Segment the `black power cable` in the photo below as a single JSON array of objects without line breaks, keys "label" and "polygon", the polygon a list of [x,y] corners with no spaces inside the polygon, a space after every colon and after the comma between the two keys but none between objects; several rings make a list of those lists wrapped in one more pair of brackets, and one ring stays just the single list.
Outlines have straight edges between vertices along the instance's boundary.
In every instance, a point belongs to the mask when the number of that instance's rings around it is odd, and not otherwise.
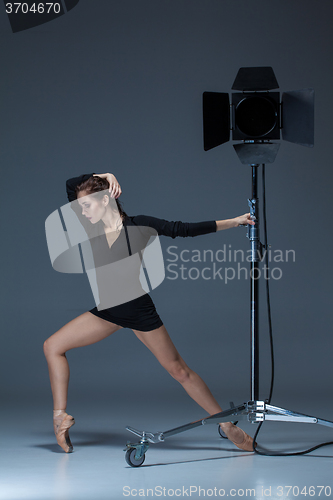
[{"label": "black power cable", "polygon": [[[266,298],[268,315],[269,329],[270,346],[271,360],[271,378],[270,391],[268,400],[268,404],[270,404],[272,396],[274,383],[274,357],[273,340],[272,327],[271,312],[270,303],[269,280],[267,275],[266,277]],[[268,274],[268,257],[269,249],[267,237],[267,226],[266,203],[265,175],[265,163],[262,166],[262,188],[263,210],[264,239],[265,257],[265,263]]]},{"label": "black power cable", "polygon": [[[265,164],[262,164],[262,188],[263,210],[264,239],[265,257],[265,263],[267,272],[266,279],[266,291],[267,305],[269,329],[271,360],[271,380],[269,397],[266,402],[270,404],[273,391],[274,381],[274,354],[273,343],[272,322],[271,318],[270,295],[269,290],[268,267],[268,254],[267,231],[266,202],[265,173]],[[333,444],[333,441],[322,443],[311,448],[303,451],[289,453],[271,452],[262,452],[255,448],[254,444],[261,428],[263,422],[260,422],[256,430],[253,440],[253,449],[256,454],[267,456],[291,456],[307,454],[321,447]]]}]

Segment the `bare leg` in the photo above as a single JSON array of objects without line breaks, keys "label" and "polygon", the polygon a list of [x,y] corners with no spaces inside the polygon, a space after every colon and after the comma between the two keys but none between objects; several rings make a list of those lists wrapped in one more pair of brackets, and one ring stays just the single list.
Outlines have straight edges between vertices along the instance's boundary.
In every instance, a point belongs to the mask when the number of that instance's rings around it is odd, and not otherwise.
[{"label": "bare leg", "polygon": [[65,409],[67,405],[67,400],[69,377],[69,367],[65,353],[71,349],[88,345],[93,344],[107,337],[121,328],[119,326],[102,319],[89,312],[85,312],[65,325],[44,342],[44,353],[47,360],[55,410]]},{"label": "bare leg", "polygon": [[[161,364],[169,373],[174,378],[180,383],[192,399],[211,415],[222,411],[220,406],[203,380],[194,371],[189,368],[176,349],[164,325],[157,329],[149,332],[133,330],[135,334],[155,356]],[[229,439],[237,445],[244,443],[244,431],[235,426],[230,422],[220,423],[221,427]]]},{"label": "bare leg", "polygon": [[[86,346],[97,342],[107,337],[122,327],[101,319],[88,311],[69,322],[44,342],[44,353],[47,360],[54,404],[54,426],[56,436],[60,428],[64,427],[63,421],[67,414],[65,412],[67,404],[68,387],[70,374],[68,362],[65,353],[69,350],[78,347]],[[64,428],[63,431],[64,434],[61,445],[57,436],[58,442],[65,451],[69,451],[68,439],[68,429]],[[68,421],[69,426],[74,424]]]}]

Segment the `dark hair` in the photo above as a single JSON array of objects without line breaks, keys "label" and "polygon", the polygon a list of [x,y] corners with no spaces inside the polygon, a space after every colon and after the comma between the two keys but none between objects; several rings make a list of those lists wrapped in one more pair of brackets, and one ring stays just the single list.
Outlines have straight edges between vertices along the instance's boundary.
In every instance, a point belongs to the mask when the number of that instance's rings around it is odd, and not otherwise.
[{"label": "dark hair", "polygon": [[[99,192],[109,190],[109,182],[104,178],[96,176],[92,176],[87,180],[76,186],[75,191],[77,198],[79,193],[85,191],[88,195],[95,194],[96,199],[102,199],[105,193],[98,195]],[[120,215],[123,221],[127,215],[122,208],[122,206],[118,199],[115,199]]]}]

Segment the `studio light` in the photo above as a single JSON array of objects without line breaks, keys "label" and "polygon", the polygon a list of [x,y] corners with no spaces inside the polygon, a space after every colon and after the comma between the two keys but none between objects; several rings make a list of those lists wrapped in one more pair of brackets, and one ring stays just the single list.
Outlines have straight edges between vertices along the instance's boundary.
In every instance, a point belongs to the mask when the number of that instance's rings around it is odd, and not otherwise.
[{"label": "studio light", "polygon": [[279,88],[275,75],[271,67],[247,67],[240,68],[231,89],[241,92],[232,92],[230,104],[229,93],[209,92],[203,92],[203,111],[204,149],[207,151],[230,140],[230,132],[233,141],[244,141],[233,146],[241,162],[245,164],[254,164],[271,163],[275,160],[280,144],[270,140],[280,140],[280,130],[284,140],[305,146],[312,147],[314,143],[314,92],[312,88],[282,93],[281,101],[279,92],[271,90]]}]

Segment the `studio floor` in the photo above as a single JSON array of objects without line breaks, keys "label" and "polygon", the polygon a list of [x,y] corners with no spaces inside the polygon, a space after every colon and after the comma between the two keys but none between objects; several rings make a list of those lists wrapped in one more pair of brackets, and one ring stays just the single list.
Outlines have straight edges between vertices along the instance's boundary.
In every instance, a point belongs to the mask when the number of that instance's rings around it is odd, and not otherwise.
[{"label": "studio floor", "polygon": [[[98,500],[144,497],[220,498],[224,497],[245,498],[333,498],[332,466],[333,462],[333,445],[322,447],[306,455],[288,457],[274,456],[267,457],[239,450],[230,442],[219,437],[216,425],[206,425],[172,437],[162,443],[150,445],[144,464],[136,469],[127,465],[123,449],[128,441],[136,438],[125,429],[127,425],[153,432],[164,431],[197,419],[198,413],[193,418],[187,405],[180,401],[171,407],[164,398],[145,403],[141,400],[122,400],[121,404],[99,401],[97,397],[92,404],[82,398],[74,404],[72,413],[77,421],[70,434],[74,449],[73,453],[65,454],[56,443],[53,433],[50,409],[43,398],[36,398],[23,406],[13,399],[1,407],[1,481],[0,500]],[[312,447],[321,442],[333,441],[333,429],[315,424],[301,424],[274,422],[264,422],[258,437],[258,444],[262,451],[292,452]],[[300,401],[290,409],[333,421],[332,410],[324,400],[314,402]],[[257,426],[244,421],[240,426],[253,436]],[[277,401],[271,401],[277,406],[283,406]]]}]

